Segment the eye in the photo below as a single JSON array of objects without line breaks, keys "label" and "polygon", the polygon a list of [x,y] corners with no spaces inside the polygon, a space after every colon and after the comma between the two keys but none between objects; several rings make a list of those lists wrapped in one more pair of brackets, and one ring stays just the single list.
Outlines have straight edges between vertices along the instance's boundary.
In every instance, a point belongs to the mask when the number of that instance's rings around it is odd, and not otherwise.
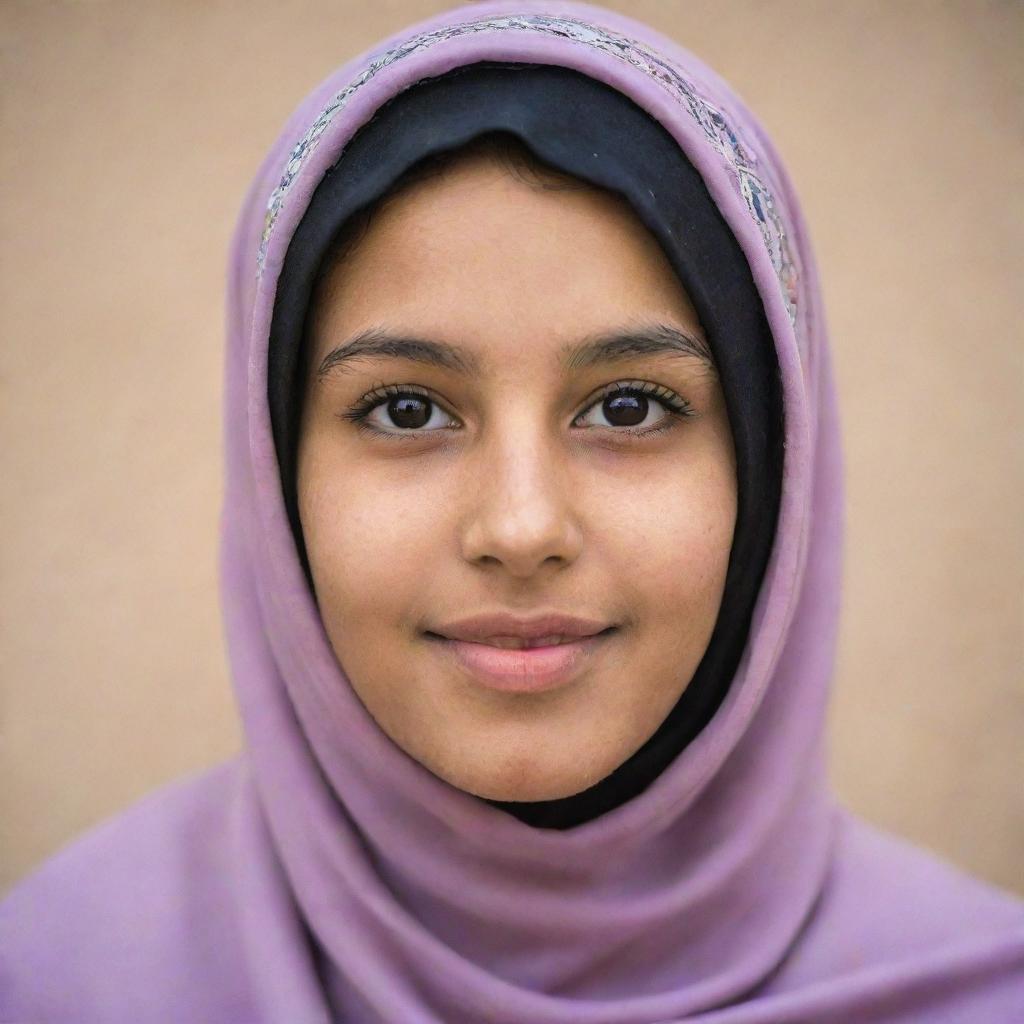
[{"label": "eye", "polygon": [[[669,389],[648,382],[636,381],[619,381],[605,386],[598,401],[589,407],[587,411],[595,410],[608,421],[608,428],[621,428],[615,432],[642,435],[669,429],[677,423],[679,419],[693,415],[693,408],[685,399]],[[658,417],[656,406],[660,406],[665,415]],[[605,426],[599,422],[592,426]],[[651,424],[652,413],[655,419]]]},{"label": "eye", "polygon": [[[355,423],[359,429],[378,436],[401,439],[446,429],[459,429],[457,422],[431,397],[430,393],[416,385],[381,385],[368,392],[349,410],[339,414],[342,418]],[[618,381],[607,385],[601,390],[598,401],[587,407],[583,415],[595,409],[610,421],[605,425],[598,423],[589,425],[608,429],[617,434],[640,436],[659,433],[676,425],[681,419],[694,415],[692,406],[678,394],[662,386],[642,381]],[[655,406],[660,406],[664,414],[649,422],[651,415],[657,411]],[[572,423],[578,425],[579,415]]]},{"label": "eye", "polygon": [[438,429],[453,429],[453,419],[430,397],[429,393],[415,385],[382,385],[365,394],[352,409],[340,414],[342,418],[352,421],[361,429],[375,434],[393,437],[407,436],[423,431],[431,432]]}]

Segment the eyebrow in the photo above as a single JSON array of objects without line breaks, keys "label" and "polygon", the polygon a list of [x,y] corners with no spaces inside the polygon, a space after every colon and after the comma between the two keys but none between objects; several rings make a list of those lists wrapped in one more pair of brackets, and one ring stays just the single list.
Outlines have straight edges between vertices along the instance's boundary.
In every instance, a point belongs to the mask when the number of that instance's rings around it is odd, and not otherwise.
[{"label": "eyebrow", "polygon": [[[622,362],[641,356],[671,356],[698,360],[714,372],[715,363],[707,341],[670,324],[654,324],[603,332],[563,346],[558,350],[558,357],[566,371],[575,371],[606,363]],[[475,354],[446,342],[394,333],[386,328],[378,326],[363,331],[332,349],[321,362],[316,374],[319,379],[337,369],[343,370],[357,360],[381,358],[401,359],[456,372],[474,378],[482,377],[482,365]]]}]

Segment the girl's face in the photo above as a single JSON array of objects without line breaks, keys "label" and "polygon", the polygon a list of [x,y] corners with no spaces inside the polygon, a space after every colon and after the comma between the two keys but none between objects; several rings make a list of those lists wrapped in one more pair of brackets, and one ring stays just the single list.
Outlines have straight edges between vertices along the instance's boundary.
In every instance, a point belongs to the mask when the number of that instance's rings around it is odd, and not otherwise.
[{"label": "girl's face", "polygon": [[[492,159],[469,155],[437,178],[418,182],[378,209],[358,245],[326,277],[314,313],[298,463],[300,517],[322,620],[337,657],[368,713],[397,745],[449,784],[486,799],[536,801],[575,794],[607,776],[650,737],[676,702],[703,656],[719,611],[736,515],[735,455],[723,397],[695,311],[656,241],[623,201],[595,189],[547,191],[515,177]],[[524,619],[557,612],[615,629],[561,651],[520,652],[448,638],[459,619],[502,612]],[[547,678],[548,689],[508,691],[463,661],[460,652],[485,656],[525,686]],[[572,668],[545,678],[541,669],[568,654]],[[345,348],[361,336],[376,353]]]}]

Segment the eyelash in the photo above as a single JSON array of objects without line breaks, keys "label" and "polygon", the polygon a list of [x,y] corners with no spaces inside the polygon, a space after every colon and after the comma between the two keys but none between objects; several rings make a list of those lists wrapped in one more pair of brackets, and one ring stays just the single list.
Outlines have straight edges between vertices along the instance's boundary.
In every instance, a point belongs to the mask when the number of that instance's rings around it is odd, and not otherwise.
[{"label": "eyelash", "polygon": [[[640,394],[655,398],[668,414],[657,426],[640,429],[612,427],[604,428],[616,434],[642,438],[662,433],[677,426],[680,421],[695,415],[692,405],[674,391],[649,382],[630,380],[613,382],[604,386],[591,402],[574,420],[585,414],[610,395],[621,393]],[[347,411],[339,414],[340,418],[353,422],[362,431],[387,439],[410,440],[438,431],[407,428],[394,430],[382,430],[368,423],[368,416],[372,411],[392,397],[401,396],[412,396],[426,399],[443,410],[443,405],[435,400],[428,391],[417,385],[392,385],[380,385],[362,396],[356,404]]]}]

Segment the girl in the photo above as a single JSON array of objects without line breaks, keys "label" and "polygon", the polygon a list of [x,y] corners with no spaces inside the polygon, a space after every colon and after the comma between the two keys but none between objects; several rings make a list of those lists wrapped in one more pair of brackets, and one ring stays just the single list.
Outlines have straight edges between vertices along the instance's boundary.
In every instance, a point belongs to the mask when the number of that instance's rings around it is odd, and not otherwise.
[{"label": "girl", "polygon": [[818,283],[798,204],[769,140],[725,84],[680,47],[637,22],[584,4],[500,0],[457,9],[401,32],[337,71],[300,106],[253,181],[233,242],[229,304],[222,578],[229,651],[248,743],[243,756],[130,811],[53,859],[6,900],[0,919],[0,1021],[454,1022],[648,1024],[655,1022],[1014,1021],[1024,1010],[1024,909],[1019,901],[850,816],[824,783],[823,726],[838,610],[842,497],[835,399]]}]

